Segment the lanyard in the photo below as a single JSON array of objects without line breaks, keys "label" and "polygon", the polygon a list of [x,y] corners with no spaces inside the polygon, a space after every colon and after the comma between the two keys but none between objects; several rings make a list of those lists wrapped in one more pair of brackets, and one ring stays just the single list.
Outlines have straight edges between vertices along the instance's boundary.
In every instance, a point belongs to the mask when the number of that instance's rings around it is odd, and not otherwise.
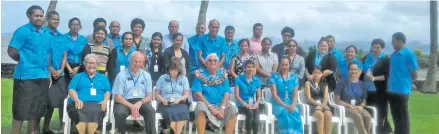
[{"label": "lanyard", "polygon": [[[245,77],[244,77],[244,81],[246,82],[247,85],[248,83],[247,88],[249,94],[252,90],[252,80],[249,82],[247,82],[247,78]],[[252,79],[253,79],[253,78],[252,77]]]},{"label": "lanyard", "polygon": [[[283,83],[285,87],[285,99],[288,100],[288,81],[285,79],[284,78],[281,73],[280,75],[283,81]],[[289,76],[289,72],[287,75],[287,80]]]},{"label": "lanyard", "polygon": [[[374,61],[371,65],[371,71],[373,67],[374,69],[374,67],[380,59],[384,57],[384,55],[382,52]],[[370,55],[372,60],[373,60],[373,55]]]},{"label": "lanyard", "polygon": [[175,86],[174,88],[173,81],[170,77],[171,88],[172,92],[171,90],[171,94],[174,93],[175,88],[176,90],[177,84],[177,79],[175,80],[176,84],[175,82]]},{"label": "lanyard", "polygon": [[134,80],[134,78],[130,70],[128,70],[128,71],[130,75],[132,79],[133,77],[134,89],[136,87],[136,83],[137,83],[140,77],[140,75],[138,76],[136,80]]},{"label": "lanyard", "polygon": [[315,61],[315,66],[318,66],[319,65],[321,60],[327,53],[323,54],[320,58],[319,56],[319,52],[316,52],[316,54],[315,58],[316,56]]},{"label": "lanyard", "polygon": [[90,81],[92,89],[94,87],[93,84],[93,80],[87,72],[86,71],[87,77]]}]

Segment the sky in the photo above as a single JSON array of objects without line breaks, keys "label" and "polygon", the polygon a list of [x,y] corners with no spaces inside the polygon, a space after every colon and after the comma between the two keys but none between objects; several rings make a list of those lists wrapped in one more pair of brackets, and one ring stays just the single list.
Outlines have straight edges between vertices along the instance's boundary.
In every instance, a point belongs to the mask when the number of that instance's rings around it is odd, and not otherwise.
[{"label": "sky", "polygon": [[[264,28],[264,32],[263,36],[280,38],[280,32],[283,27],[288,26],[293,28],[296,33],[295,39],[299,41],[310,40],[314,41],[329,34],[334,35],[338,41],[370,41],[376,38],[381,38],[389,42],[392,34],[396,32],[402,32],[406,34],[408,40],[418,40],[424,43],[428,43],[430,38],[429,3],[428,1],[407,1],[403,2],[391,1],[274,1],[228,1],[210,1],[207,13],[207,20],[216,19],[220,21],[221,26],[220,35],[224,35],[224,27],[228,25],[234,26],[236,30],[235,38],[239,38],[252,37],[252,25],[258,22],[263,24]],[[92,31],[92,24],[94,19],[100,17],[105,18],[108,23],[112,21],[119,21],[122,27],[121,32],[129,31],[131,19],[138,17],[142,19],[146,22],[146,27],[143,36],[150,37],[155,32],[168,33],[167,27],[169,20],[177,20],[180,24],[180,32],[186,35],[194,35],[200,5],[200,1],[142,0],[144,1],[131,1],[127,2],[117,1],[59,1],[56,10],[59,12],[61,19],[59,30],[63,33],[68,32],[67,22],[70,18],[77,17],[82,21],[83,29],[79,32],[88,36]],[[32,5],[39,5],[46,10],[50,0],[46,1],[2,1],[1,8],[2,33],[13,33],[18,27],[27,23],[28,21],[25,14],[26,9]]]}]

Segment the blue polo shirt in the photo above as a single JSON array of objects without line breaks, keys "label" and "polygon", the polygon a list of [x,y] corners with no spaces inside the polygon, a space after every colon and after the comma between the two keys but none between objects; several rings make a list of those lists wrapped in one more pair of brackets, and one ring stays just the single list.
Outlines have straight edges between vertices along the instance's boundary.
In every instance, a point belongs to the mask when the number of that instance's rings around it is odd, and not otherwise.
[{"label": "blue polo shirt", "polygon": [[198,41],[200,36],[195,35],[193,36],[189,38],[188,37],[189,49],[189,56],[191,60],[189,66],[190,64],[190,72],[192,73],[199,68],[199,64],[197,56],[198,48]]},{"label": "blue polo shirt", "polygon": [[230,65],[230,61],[231,61],[233,56],[239,54],[240,52],[240,50],[239,45],[237,41],[233,40],[231,44],[229,45],[227,44],[226,48],[224,64],[224,68],[229,69]]},{"label": "blue polo shirt", "polygon": [[[347,59],[343,59],[339,61],[338,62],[338,66],[341,79],[348,79],[349,77],[349,72],[348,65],[349,61]],[[355,63],[356,63],[359,69],[358,71],[362,71],[363,69],[363,64],[356,58],[355,58],[351,61]]]},{"label": "blue polo shirt", "polygon": [[79,34],[76,40],[73,40],[70,34],[71,33],[67,33],[63,35],[66,37],[67,61],[70,64],[80,64],[80,57],[84,47],[87,45],[88,41],[85,36]]},{"label": "blue polo shirt", "polygon": [[418,69],[418,65],[417,58],[413,51],[405,47],[400,50],[392,53],[390,59],[390,72],[388,82],[388,86],[387,84],[388,89],[387,91],[391,93],[395,93],[407,95],[411,94],[412,77],[411,74],[412,71],[417,71]]},{"label": "blue polo shirt", "polygon": [[123,47],[117,47],[119,48],[115,48],[117,49],[117,53],[116,68],[117,73],[121,72],[120,71],[120,66],[122,66],[122,65],[126,67],[127,68],[128,68],[130,63],[129,59],[134,51],[137,51],[134,49],[136,49],[135,47],[131,47],[128,52],[126,56],[123,51]]},{"label": "blue polo shirt", "polygon": [[[231,92],[231,88],[230,88],[228,79],[226,77],[224,80],[221,84],[215,85],[208,85],[203,83],[200,79],[196,78],[195,78],[193,82],[192,89],[193,92],[201,92],[204,97],[209,103],[220,106],[222,100],[225,93],[229,93]],[[210,77],[210,75],[207,70],[203,69],[200,71],[201,75],[202,75],[206,77],[206,79],[211,80],[219,79],[225,73],[223,69],[218,69],[217,72],[217,76],[213,77]]]},{"label": "blue polo shirt", "polygon": [[341,53],[338,49],[334,48],[330,51],[333,55],[334,55],[337,61],[338,62],[344,60],[344,56],[342,52]]},{"label": "blue polo shirt", "polygon": [[11,40],[8,46],[14,48],[18,51],[20,60],[16,66],[14,74],[14,79],[26,80],[30,79],[47,78],[49,77],[48,64],[48,60],[50,45],[50,38],[51,38],[49,34],[50,30],[46,27],[42,26],[39,31],[30,22],[20,27],[15,31]]},{"label": "blue polo shirt", "polygon": [[[254,76],[253,76],[251,81],[247,83],[247,79],[245,74],[241,75],[233,82],[235,82],[235,86],[239,87],[239,95],[242,100],[248,104],[249,103],[249,99],[252,98],[254,99],[253,102],[256,103],[256,99],[254,97],[257,92],[257,89],[260,89],[262,84],[261,80],[258,78]],[[237,107],[242,107],[242,104],[237,102],[237,104],[236,102]]]},{"label": "blue polo shirt", "polygon": [[[96,72],[95,76],[91,79],[86,72],[81,72],[73,77],[67,89],[76,91],[79,99],[83,102],[99,102],[103,101],[105,93],[110,92],[111,92],[111,88],[110,83],[107,77],[103,74]],[[91,95],[92,82],[93,84],[93,88],[97,89],[96,90],[96,95]],[[69,102],[69,103],[73,102],[73,101],[70,97]]]},{"label": "blue polo shirt", "polygon": [[200,51],[202,52],[202,58],[206,59],[204,58],[208,57],[206,56],[212,53],[216,53],[219,59],[220,59],[222,54],[225,54],[227,50],[227,46],[226,42],[224,38],[220,36],[216,36],[216,38],[215,40],[211,40],[209,34],[205,34],[205,35],[199,37],[198,44],[198,48],[199,48],[197,52]]},{"label": "blue polo shirt", "polygon": [[114,48],[118,48],[122,46],[121,34],[120,36],[119,34],[116,36],[114,38],[112,34],[108,34],[107,37],[112,40],[114,47]]},{"label": "blue polo shirt", "polygon": [[129,68],[128,68],[123,71],[119,73],[116,77],[115,81],[114,81],[112,93],[115,94],[121,95],[124,99],[128,99],[145,98],[148,93],[152,93],[152,81],[149,73],[141,69],[139,70],[141,71],[136,74],[132,73]]},{"label": "blue polo shirt", "polygon": [[[57,29],[55,33],[51,32],[50,33],[51,38],[52,42],[51,44],[50,51],[51,66],[56,70],[60,70],[62,66],[62,61],[64,54],[66,51],[66,43],[67,41],[64,35],[62,35]],[[61,76],[64,76],[64,71],[62,71]]]},{"label": "blue polo shirt", "polygon": [[183,75],[179,76],[176,80],[171,80],[170,75],[168,74],[163,74],[165,75],[161,75],[156,84],[156,90],[158,90],[160,91],[160,95],[166,99],[167,100],[171,100],[169,99],[173,96],[176,99],[182,98],[184,94],[184,91],[188,91],[190,90],[189,83],[187,77]]}]

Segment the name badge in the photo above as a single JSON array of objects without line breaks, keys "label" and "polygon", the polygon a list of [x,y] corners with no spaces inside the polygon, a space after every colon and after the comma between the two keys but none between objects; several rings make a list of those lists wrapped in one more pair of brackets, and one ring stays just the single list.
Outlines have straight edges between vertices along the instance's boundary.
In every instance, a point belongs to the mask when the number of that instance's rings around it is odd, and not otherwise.
[{"label": "name badge", "polygon": [[354,99],[351,100],[351,105],[355,106],[356,104],[356,100]]},{"label": "name badge", "polygon": [[138,90],[135,88],[134,87],[132,94],[133,92],[133,96],[136,97],[138,96]]},{"label": "name badge", "polygon": [[154,72],[158,72],[159,68],[158,65],[154,65]]},{"label": "name badge", "polygon": [[96,96],[97,93],[95,88],[93,86],[90,90],[90,95],[95,96]]},{"label": "name badge", "polygon": [[175,102],[175,97],[173,96],[170,97],[170,102]]},{"label": "name badge", "polygon": [[253,98],[249,98],[249,104],[253,104],[254,102]]},{"label": "name badge", "polygon": [[288,100],[289,99],[288,96],[288,91],[286,89],[285,94],[285,99]]}]

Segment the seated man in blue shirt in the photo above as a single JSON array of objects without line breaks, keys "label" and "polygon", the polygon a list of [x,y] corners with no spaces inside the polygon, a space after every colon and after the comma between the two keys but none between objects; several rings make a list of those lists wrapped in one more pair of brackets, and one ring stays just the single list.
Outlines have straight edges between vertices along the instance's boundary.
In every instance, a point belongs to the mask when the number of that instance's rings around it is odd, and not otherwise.
[{"label": "seated man in blue shirt", "polygon": [[220,56],[220,60],[218,63],[218,67],[220,68],[222,67],[224,62],[225,62],[225,55],[227,48],[226,42],[224,38],[220,36],[217,35],[220,28],[220,24],[218,20],[214,19],[209,22],[208,29],[209,27],[209,33],[200,37],[198,41],[198,50],[197,48],[198,54],[198,58],[200,65],[204,68],[208,67],[205,63],[204,58],[206,58],[208,54],[214,53],[219,56]]},{"label": "seated man in blue shirt", "polygon": [[405,47],[406,39],[405,35],[401,32],[393,33],[392,40],[392,44],[395,51],[391,54],[390,61],[390,73],[388,81],[388,96],[390,107],[392,117],[395,124],[395,134],[410,134],[410,122],[408,110],[408,104],[409,96],[411,93],[411,87],[412,83],[416,80],[417,76],[418,65],[416,56],[413,51]]},{"label": "seated man in blue shirt", "polygon": [[122,71],[118,74],[115,80],[112,93],[115,94],[115,98],[114,113],[115,118],[116,126],[121,134],[126,133],[125,124],[126,118],[131,115],[133,119],[138,120],[141,116],[144,118],[145,128],[145,132],[148,134],[156,134],[155,123],[155,111],[150,103],[149,103],[152,99],[152,83],[151,78],[149,73],[141,69],[142,65],[145,59],[141,52],[135,51],[130,58],[130,64],[129,68]]}]

